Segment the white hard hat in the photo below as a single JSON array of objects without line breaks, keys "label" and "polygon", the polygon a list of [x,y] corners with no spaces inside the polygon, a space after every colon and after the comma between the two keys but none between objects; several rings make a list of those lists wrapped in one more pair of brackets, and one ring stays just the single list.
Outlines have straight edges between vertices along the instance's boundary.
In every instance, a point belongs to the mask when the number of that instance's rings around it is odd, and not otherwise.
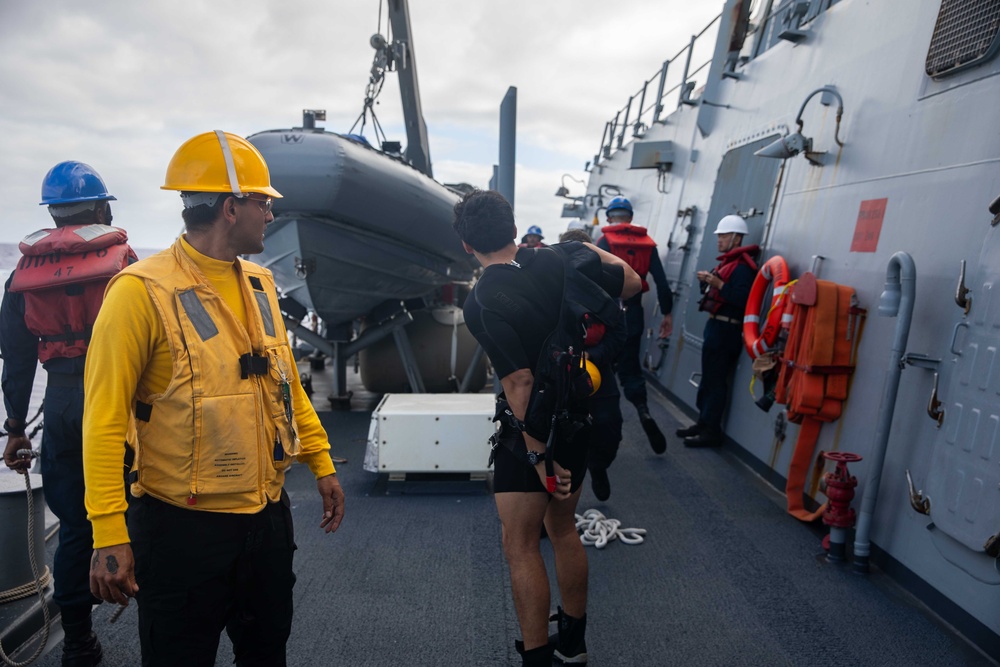
[{"label": "white hard hat", "polygon": [[745,235],[749,232],[745,221],[741,216],[732,214],[723,217],[719,222],[714,233],[717,235],[725,234],[734,232],[741,235]]},{"label": "white hard hat", "polygon": [[575,229],[584,230],[588,230],[590,226],[585,222],[581,219],[574,219],[569,222],[567,227],[567,231]]}]

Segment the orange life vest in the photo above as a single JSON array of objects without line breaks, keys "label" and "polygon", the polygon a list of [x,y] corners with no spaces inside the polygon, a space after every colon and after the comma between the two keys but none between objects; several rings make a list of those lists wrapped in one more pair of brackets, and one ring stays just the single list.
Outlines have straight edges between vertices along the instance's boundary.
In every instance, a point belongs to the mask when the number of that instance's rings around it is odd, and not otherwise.
[{"label": "orange life vest", "polygon": [[649,288],[646,278],[650,266],[652,254],[656,248],[656,243],[649,236],[645,227],[633,225],[629,223],[621,223],[603,227],[602,232],[607,241],[611,253],[623,260],[640,276],[642,284],[642,292],[647,292]]},{"label": "orange life vest", "polygon": [[125,230],[107,225],[91,224],[40,230],[26,237],[19,246],[23,255],[14,272],[9,290],[23,293],[25,300],[25,324],[32,333],[39,337],[38,358],[43,363],[54,358],[76,358],[85,354],[108,280],[137,257],[128,244]]},{"label": "orange life vest", "polygon": [[[755,245],[736,247],[716,258],[721,263],[712,271],[726,283],[739,264],[743,263],[750,267],[755,273],[759,269],[754,259],[759,253],[759,246]],[[721,290],[711,286],[699,302],[699,310],[715,314],[725,305],[729,303],[721,294]],[[737,306],[742,310],[745,306],[742,304],[729,304]]]}]

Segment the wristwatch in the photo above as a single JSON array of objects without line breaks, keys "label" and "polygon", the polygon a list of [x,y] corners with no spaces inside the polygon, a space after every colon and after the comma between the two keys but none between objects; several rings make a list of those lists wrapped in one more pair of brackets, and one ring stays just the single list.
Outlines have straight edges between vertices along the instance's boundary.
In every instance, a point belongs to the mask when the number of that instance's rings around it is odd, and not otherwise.
[{"label": "wristwatch", "polygon": [[544,452],[541,453],[530,450],[527,450],[527,459],[530,465],[534,466],[540,463],[544,462]]},{"label": "wristwatch", "polygon": [[3,424],[3,429],[7,435],[12,436],[24,436],[26,432],[24,425],[14,427],[16,426],[11,425],[10,420],[6,418]]}]

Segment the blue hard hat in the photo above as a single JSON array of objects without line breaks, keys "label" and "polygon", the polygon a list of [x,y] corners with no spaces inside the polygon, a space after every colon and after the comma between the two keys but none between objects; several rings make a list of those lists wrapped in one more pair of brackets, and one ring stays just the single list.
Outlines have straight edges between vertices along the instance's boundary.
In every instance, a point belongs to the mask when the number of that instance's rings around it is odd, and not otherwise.
[{"label": "blue hard hat", "polygon": [[540,237],[544,238],[540,227],[536,225],[532,225],[527,229],[526,235],[537,235]]},{"label": "blue hard hat", "polygon": [[97,172],[87,164],[75,161],[66,161],[58,164],[51,169],[45,177],[42,184],[40,205],[51,205],[68,204],[87,201],[116,200],[116,198],[108,193],[105,183]]},{"label": "blue hard hat", "polygon": [[608,214],[613,210],[620,209],[627,210],[631,215],[633,212],[632,205],[628,199],[623,197],[615,197],[610,202],[606,210],[606,214]]}]

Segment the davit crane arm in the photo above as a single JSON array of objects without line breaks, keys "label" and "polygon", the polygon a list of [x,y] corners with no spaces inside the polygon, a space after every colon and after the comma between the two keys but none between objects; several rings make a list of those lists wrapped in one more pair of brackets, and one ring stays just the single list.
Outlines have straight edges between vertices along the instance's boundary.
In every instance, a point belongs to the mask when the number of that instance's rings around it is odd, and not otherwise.
[{"label": "davit crane arm", "polygon": [[407,144],[404,157],[412,166],[433,179],[426,125],[423,116],[416,69],[407,0],[387,0],[388,16],[391,24],[393,41],[390,47],[391,58],[395,64],[399,79],[401,98],[407,135]]}]

